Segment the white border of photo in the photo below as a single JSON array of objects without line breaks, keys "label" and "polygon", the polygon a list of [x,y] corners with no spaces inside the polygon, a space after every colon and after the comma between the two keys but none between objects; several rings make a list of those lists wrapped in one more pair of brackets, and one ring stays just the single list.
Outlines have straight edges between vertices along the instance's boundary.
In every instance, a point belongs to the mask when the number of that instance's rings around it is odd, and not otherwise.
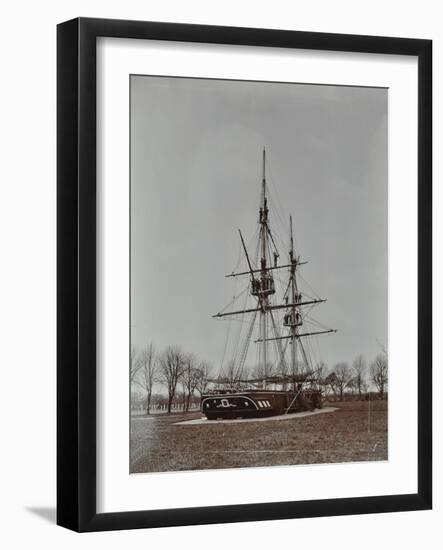
[{"label": "white border of photo", "polygon": [[[417,493],[417,92],[417,58],[410,56],[327,52],[272,48],[225,46],[142,40],[102,38],[97,41],[97,382],[97,513],[108,512],[352,497]],[[388,88],[389,168],[389,325],[388,351],[389,355],[389,459],[385,462],[373,462],[139,474],[129,474],[129,245],[129,74],[161,75],[384,87]]]}]

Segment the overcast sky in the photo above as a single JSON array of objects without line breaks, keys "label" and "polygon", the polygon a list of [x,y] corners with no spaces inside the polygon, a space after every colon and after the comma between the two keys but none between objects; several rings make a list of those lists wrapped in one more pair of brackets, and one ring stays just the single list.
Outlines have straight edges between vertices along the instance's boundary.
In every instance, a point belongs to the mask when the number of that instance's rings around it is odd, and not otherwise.
[{"label": "overcast sky", "polygon": [[[139,347],[152,342],[158,350],[175,343],[211,362],[218,371],[223,353],[229,323],[212,319],[248,282],[223,278],[235,268],[240,253],[239,227],[249,243],[257,230],[262,148],[266,146],[271,227],[282,241],[287,237],[289,213],[293,215],[297,252],[310,261],[301,269],[304,280],[327,302],[311,312],[317,320],[339,332],[318,338],[317,356],[331,365],[339,361],[351,361],[359,352],[371,360],[387,342],[387,89],[139,76],[131,76],[131,342]],[[254,364],[256,354],[252,347],[246,364]],[[286,264],[286,248],[279,250]],[[232,324],[233,333],[242,325]],[[240,268],[248,267],[242,257]]]}]

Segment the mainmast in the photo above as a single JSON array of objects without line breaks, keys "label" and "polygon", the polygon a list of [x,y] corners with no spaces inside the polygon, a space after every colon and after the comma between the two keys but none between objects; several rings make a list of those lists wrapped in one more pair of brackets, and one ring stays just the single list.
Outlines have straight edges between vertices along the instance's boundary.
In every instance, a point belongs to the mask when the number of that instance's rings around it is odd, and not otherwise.
[{"label": "mainmast", "polygon": [[268,298],[265,291],[269,276],[266,269],[267,236],[268,230],[268,210],[266,192],[266,152],[264,147],[263,152],[262,179],[262,204],[259,211],[259,222],[261,226],[260,230],[261,250],[261,294],[262,294],[260,302],[261,309],[260,314],[261,329],[262,349],[262,371],[265,377],[267,376],[267,314]]}]

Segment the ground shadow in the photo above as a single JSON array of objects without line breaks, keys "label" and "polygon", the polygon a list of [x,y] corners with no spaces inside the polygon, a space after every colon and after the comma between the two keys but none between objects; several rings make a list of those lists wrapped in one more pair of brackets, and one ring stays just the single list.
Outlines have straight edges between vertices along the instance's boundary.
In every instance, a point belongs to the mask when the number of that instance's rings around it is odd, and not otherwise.
[{"label": "ground shadow", "polygon": [[56,508],[54,507],[27,507],[26,510],[31,513],[53,524],[57,523],[56,522]]}]

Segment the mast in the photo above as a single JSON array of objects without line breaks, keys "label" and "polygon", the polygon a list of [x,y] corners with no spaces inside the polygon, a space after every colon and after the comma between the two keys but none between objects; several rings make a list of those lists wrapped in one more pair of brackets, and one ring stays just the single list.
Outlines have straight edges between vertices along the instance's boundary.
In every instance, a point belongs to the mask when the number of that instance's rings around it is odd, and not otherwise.
[{"label": "mast", "polygon": [[[263,388],[266,389],[267,382],[272,380],[268,375],[268,342],[272,342],[279,357],[281,372],[274,380],[279,379],[285,390],[287,381],[293,381],[293,391],[297,390],[297,381],[305,369],[308,373],[310,360],[303,344],[303,338],[337,331],[332,329],[326,330],[311,330],[311,326],[300,333],[303,322],[301,311],[304,306],[313,306],[326,301],[318,297],[302,296],[297,283],[297,267],[306,264],[297,257],[294,245],[292,216],[290,216],[290,233],[289,260],[286,265],[278,265],[279,252],[269,224],[269,214],[266,179],[266,151],[263,147],[262,164],[262,187],[259,205],[259,229],[257,255],[254,260],[249,254],[240,229],[239,234],[249,271],[232,272],[225,277],[250,276],[250,293],[256,300],[255,307],[221,311],[212,317],[221,318],[252,314],[240,354],[235,360],[238,364],[237,369],[240,374],[244,363],[254,327],[259,320],[259,338],[253,341],[259,345],[259,366],[262,373],[261,379]],[[276,291],[273,275],[275,270],[284,269],[289,270],[289,280],[283,295],[283,300],[273,303],[271,297]],[[274,311],[284,310],[283,325],[289,331],[282,336],[275,321]],[[287,339],[291,346],[290,366],[291,370],[289,379],[287,375],[286,347],[282,348],[281,341]],[[303,364],[303,370],[298,368],[298,354]]]},{"label": "mast", "polygon": [[259,212],[259,218],[261,226],[260,234],[261,242],[261,288],[263,296],[262,295],[260,317],[261,325],[262,351],[263,371],[265,378],[267,375],[267,317],[266,319],[267,312],[266,308],[268,301],[268,297],[263,293],[266,287],[267,277],[266,267],[267,237],[268,230],[267,225],[268,212],[266,192],[266,152],[264,147],[263,152],[262,179],[262,190],[263,202]]},{"label": "mast", "polygon": [[296,282],[296,277],[295,273],[296,269],[296,261],[294,257],[293,232],[292,216],[290,214],[290,244],[289,259],[291,267],[290,266],[292,310],[290,331],[291,335],[291,374],[298,374],[297,363],[297,327],[295,324],[297,310],[296,309],[296,302],[298,302],[298,294]]}]

